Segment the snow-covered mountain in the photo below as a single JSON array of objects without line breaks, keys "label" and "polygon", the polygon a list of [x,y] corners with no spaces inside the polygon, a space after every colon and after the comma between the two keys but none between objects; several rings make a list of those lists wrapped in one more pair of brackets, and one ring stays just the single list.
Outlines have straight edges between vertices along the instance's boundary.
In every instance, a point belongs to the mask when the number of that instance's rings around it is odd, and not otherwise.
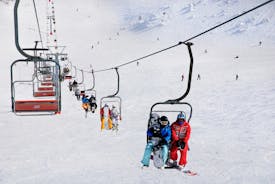
[{"label": "snow-covered mountain", "polygon": [[[190,122],[192,130],[187,168],[198,172],[199,176],[189,177],[174,170],[158,170],[152,166],[142,171],[140,162],[145,147],[147,122],[151,105],[157,102],[179,97],[186,89],[189,61],[187,47],[183,45],[140,61],[139,66],[135,63],[119,68],[121,81],[119,95],[122,99],[122,119],[119,132],[100,131],[99,114],[89,114],[86,119],[80,104],[68,89],[67,82],[62,82],[62,111],[60,115],[52,116],[16,116],[11,112],[10,91],[10,65],[14,60],[24,58],[17,51],[14,44],[13,15],[13,1],[0,1],[0,46],[1,60],[0,75],[3,80],[0,90],[0,184],[42,183],[46,184],[103,183],[248,183],[273,183],[275,176],[274,170],[275,164],[275,127],[274,123],[275,95],[275,34],[275,18],[274,14],[275,2],[269,4],[201,37],[193,40],[194,72],[190,93],[186,99],[194,108],[193,116]],[[67,46],[66,50],[72,63],[81,69],[89,70],[91,64],[95,70],[113,67],[175,44],[188,38],[264,2],[260,0],[251,1],[245,0],[171,0],[139,0],[101,1],[67,0],[65,1],[54,1],[58,44]],[[19,11],[20,44],[25,48],[34,46],[34,41],[39,39],[32,1],[21,1]],[[97,99],[113,93],[116,88],[115,71],[96,73],[96,83]],[[36,1],[43,39],[46,40],[47,28],[47,1]],[[91,86],[91,75],[85,74],[85,86]],[[18,92],[23,96],[29,96],[31,92],[25,90]],[[175,114],[168,114],[171,123],[175,120]],[[197,74],[201,74],[201,80],[197,80]],[[182,73],[186,78],[181,81]],[[236,73],[240,79],[235,80]],[[26,73],[21,76],[33,75]]]}]

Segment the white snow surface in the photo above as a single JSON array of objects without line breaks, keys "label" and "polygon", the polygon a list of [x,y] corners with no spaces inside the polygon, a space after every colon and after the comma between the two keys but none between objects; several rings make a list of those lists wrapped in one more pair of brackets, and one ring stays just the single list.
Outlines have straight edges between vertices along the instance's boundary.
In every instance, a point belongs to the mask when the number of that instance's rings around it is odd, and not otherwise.
[{"label": "white snow surface", "polygon": [[[0,184],[43,184],[138,183],[246,183],[256,184],[261,183],[272,184],[275,180],[275,34],[275,1],[206,35],[193,40],[194,69],[190,93],[185,100],[193,105],[193,116],[190,122],[192,129],[187,168],[198,172],[198,176],[191,177],[174,170],[158,170],[152,164],[146,169],[141,169],[141,162],[146,142],[146,129],[151,105],[157,102],[178,98],[185,92],[189,65],[188,51],[184,45],[172,49],[141,61],[139,65],[133,64],[119,68],[121,81],[119,95],[122,99],[122,120],[117,134],[111,131],[100,131],[99,111],[85,118],[81,105],[67,88],[68,81],[62,82],[62,111],[60,115],[50,116],[17,116],[11,112],[10,87],[10,65],[14,60],[25,58],[17,52],[14,42],[13,17],[13,1],[0,1],[0,45],[1,61],[0,74],[2,81],[0,89]],[[263,2],[262,0],[210,0],[182,1],[154,0],[150,1],[140,0],[100,1],[66,0],[55,2],[58,43],[67,46],[66,50],[72,63],[82,69],[89,70],[91,64],[95,70],[113,67],[175,44],[203,31]],[[21,1],[19,12],[20,43],[23,48],[32,47],[39,38],[35,22],[32,1]],[[101,97],[112,94],[116,88],[115,70],[95,74],[98,104]],[[37,1],[38,10],[42,32],[46,32],[46,2]],[[85,74],[85,86],[91,86],[91,76]],[[23,89],[18,94],[28,96],[32,93]],[[169,115],[170,122],[175,121],[175,115]],[[180,77],[184,72],[185,78],[182,82]],[[201,74],[201,80],[197,80],[197,74]],[[235,74],[239,74],[239,79],[235,80]],[[173,105],[165,108],[173,109]]]}]

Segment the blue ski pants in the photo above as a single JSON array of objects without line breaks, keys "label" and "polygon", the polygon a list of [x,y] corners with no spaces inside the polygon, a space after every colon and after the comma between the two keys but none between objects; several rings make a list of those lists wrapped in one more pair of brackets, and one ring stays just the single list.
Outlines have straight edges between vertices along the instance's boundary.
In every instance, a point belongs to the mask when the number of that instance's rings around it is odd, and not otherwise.
[{"label": "blue ski pants", "polygon": [[[149,166],[151,155],[151,154],[153,150],[154,145],[153,143],[149,141],[146,146],[142,161],[140,162],[145,166]],[[165,164],[168,158],[168,145],[162,145],[161,147],[162,151],[163,161]]]}]

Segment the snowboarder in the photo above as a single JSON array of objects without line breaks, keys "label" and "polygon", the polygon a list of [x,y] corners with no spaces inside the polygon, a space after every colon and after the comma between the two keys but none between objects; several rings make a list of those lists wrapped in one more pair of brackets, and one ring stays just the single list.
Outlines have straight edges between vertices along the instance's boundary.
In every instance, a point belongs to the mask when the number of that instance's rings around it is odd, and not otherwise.
[{"label": "snowboarder", "polygon": [[101,130],[105,129],[110,130],[108,129],[112,129],[112,122],[110,118],[111,112],[108,105],[106,104],[100,109],[101,121]]},{"label": "snowboarder", "polygon": [[90,99],[89,97],[89,102],[92,113],[94,113],[97,108],[96,99],[94,95],[91,95]]},{"label": "snowboarder", "polygon": [[113,104],[112,106],[111,112],[110,116],[112,121],[112,126],[113,124],[112,130],[114,130],[118,131],[118,123],[120,119],[118,110],[117,109]]},{"label": "snowboarder", "polygon": [[150,157],[151,159],[151,154],[154,148],[156,148],[161,149],[161,153],[162,165],[159,166],[160,169],[164,168],[164,164],[166,163],[168,156],[168,145],[170,141],[171,137],[171,127],[170,129],[168,118],[165,116],[161,116],[163,117],[159,118],[159,115],[155,113],[154,112],[151,116],[150,121],[150,125],[147,131],[148,141],[147,145],[146,146],[142,161],[140,162],[144,165],[141,167],[149,167]]},{"label": "snowboarder", "polygon": [[[168,163],[172,165],[173,166],[177,167],[181,170],[184,168],[187,163],[187,159],[188,143],[190,137],[191,129],[190,125],[188,124],[190,123],[185,120],[185,114],[181,112],[181,113],[178,114],[176,122],[175,122],[171,125],[172,139],[170,151],[170,158]],[[178,165],[177,163],[178,153],[178,149],[180,153],[180,159]]]}]

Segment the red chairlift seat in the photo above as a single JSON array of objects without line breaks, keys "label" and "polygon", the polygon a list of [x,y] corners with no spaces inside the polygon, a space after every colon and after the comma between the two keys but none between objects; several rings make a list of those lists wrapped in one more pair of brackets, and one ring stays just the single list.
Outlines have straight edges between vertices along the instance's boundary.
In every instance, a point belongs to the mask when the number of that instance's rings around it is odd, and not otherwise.
[{"label": "red chairlift seat", "polygon": [[66,79],[72,79],[72,76],[66,75],[68,76],[63,77]]},{"label": "red chairlift seat", "polygon": [[38,91],[53,91],[53,87],[38,87]]},{"label": "red chairlift seat", "polygon": [[52,78],[45,78],[44,82],[52,82],[53,81]]},{"label": "red chairlift seat", "polygon": [[41,85],[46,86],[53,86],[55,84],[52,82],[41,82]]},{"label": "red chairlift seat", "polygon": [[58,101],[56,100],[18,100],[16,101],[15,102],[15,112],[26,112],[43,111],[49,111],[58,112]]},{"label": "red chairlift seat", "polygon": [[55,96],[55,91],[42,91],[38,92],[34,92],[33,96],[36,97],[44,97],[51,96]]}]

